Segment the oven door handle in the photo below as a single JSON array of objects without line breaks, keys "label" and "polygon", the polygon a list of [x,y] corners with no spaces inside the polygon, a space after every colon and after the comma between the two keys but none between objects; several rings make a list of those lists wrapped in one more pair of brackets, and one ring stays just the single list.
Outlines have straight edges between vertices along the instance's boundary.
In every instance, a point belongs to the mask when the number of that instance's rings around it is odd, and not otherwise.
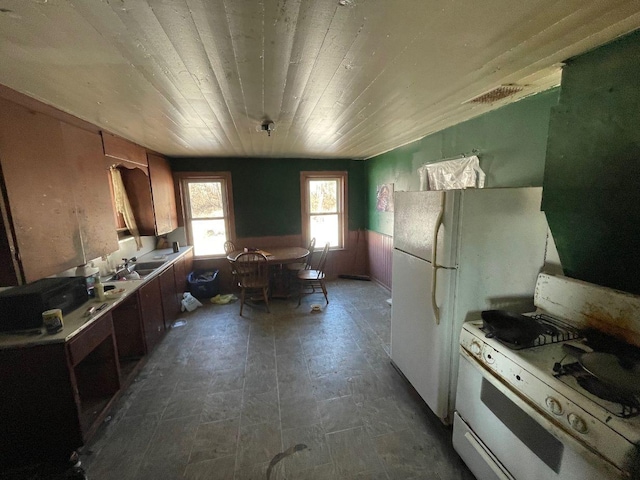
[{"label": "oven door handle", "polygon": [[484,461],[491,469],[499,480],[511,480],[511,478],[505,475],[503,471],[497,466],[495,460],[489,456],[483,447],[470,432],[466,432],[464,435],[466,439],[469,443],[476,451],[480,455]]}]

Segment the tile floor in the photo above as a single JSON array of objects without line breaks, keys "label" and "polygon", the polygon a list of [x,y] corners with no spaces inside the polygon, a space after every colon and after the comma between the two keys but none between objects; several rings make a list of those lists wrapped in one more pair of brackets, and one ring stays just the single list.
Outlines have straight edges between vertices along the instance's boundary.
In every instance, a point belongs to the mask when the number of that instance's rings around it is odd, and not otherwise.
[{"label": "tile floor", "polygon": [[[339,280],[328,284],[330,304],[325,307],[322,295],[307,296],[299,308],[294,300],[272,300],[270,315],[260,306],[245,309],[244,317],[240,317],[238,303],[221,306],[210,304],[179,317],[187,323],[169,331],[137,378],[116,405],[109,418],[92,441],[80,451],[89,480],[118,479],[302,480],[323,479],[474,479],[451,447],[450,430],[441,425],[389,363],[390,321],[389,292],[372,282]],[[322,313],[310,313],[310,303],[323,303]]]}]

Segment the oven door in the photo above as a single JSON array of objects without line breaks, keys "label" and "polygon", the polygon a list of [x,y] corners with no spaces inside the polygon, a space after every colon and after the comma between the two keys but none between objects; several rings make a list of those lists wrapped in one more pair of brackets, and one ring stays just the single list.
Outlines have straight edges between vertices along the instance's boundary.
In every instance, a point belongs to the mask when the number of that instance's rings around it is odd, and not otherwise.
[{"label": "oven door", "polygon": [[546,479],[580,480],[601,478],[624,479],[621,471],[576,440],[504,385],[462,349],[457,388],[456,412],[458,417],[454,423],[453,445],[478,480],[501,479],[535,480]]}]

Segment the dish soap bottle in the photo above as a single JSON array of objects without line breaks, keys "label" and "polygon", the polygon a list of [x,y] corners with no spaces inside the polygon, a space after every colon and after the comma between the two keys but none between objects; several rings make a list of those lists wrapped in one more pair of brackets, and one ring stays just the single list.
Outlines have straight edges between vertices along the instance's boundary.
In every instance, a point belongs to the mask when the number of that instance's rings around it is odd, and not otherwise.
[{"label": "dish soap bottle", "polygon": [[96,298],[100,301],[104,301],[105,299],[104,289],[104,285],[102,284],[99,276],[96,276],[95,282],[94,285],[94,290]]}]

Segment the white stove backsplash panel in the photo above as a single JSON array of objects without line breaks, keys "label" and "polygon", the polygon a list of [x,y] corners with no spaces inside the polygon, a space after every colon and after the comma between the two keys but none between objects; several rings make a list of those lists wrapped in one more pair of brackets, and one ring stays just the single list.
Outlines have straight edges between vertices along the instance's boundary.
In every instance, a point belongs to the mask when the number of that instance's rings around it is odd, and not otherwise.
[{"label": "white stove backsplash panel", "polygon": [[559,275],[540,274],[537,280],[534,299],[536,307],[556,317],[562,318],[572,322],[579,328],[592,328],[616,337],[640,348],[640,296],[596,285]]}]

